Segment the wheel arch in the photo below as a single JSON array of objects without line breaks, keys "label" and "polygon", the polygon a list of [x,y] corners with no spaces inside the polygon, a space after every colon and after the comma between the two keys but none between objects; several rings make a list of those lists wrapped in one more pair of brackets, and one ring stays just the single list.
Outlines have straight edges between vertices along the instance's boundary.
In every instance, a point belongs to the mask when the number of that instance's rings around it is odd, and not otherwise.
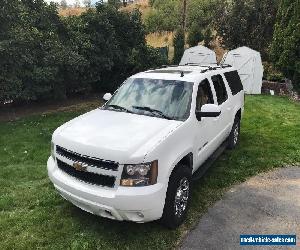
[{"label": "wheel arch", "polygon": [[177,168],[181,166],[186,166],[192,173],[193,167],[193,153],[191,152],[188,153],[183,155],[184,156],[179,157],[177,161],[172,165],[174,166],[170,169],[169,173],[168,178],[169,179],[171,175],[174,171]]},{"label": "wheel arch", "polygon": [[242,116],[241,108],[238,110],[237,111],[235,115],[235,118],[239,118],[240,121]]}]

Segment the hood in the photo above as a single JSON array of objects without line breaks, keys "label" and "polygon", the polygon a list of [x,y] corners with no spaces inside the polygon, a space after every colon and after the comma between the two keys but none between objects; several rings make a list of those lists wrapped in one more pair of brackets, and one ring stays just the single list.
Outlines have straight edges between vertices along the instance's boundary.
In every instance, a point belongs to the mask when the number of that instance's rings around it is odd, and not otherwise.
[{"label": "hood", "polygon": [[182,122],[147,116],[128,113],[108,110],[97,109],[76,118],[58,128],[53,135],[53,139],[54,143],[67,149],[81,154],[122,163],[140,163],[148,152],[152,150],[156,145],[179,126]]}]

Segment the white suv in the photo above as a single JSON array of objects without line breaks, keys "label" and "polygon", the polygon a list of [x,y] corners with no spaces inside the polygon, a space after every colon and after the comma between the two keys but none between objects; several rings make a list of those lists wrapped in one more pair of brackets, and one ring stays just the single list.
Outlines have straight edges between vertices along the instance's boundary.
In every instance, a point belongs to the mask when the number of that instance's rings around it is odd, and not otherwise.
[{"label": "white suv", "polygon": [[244,103],[244,94],[242,85],[237,71],[230,66],[207,66],[187,65],[185,66],[167,67],[139,73],[127,79],[113,95],[105,94],[104,98],[107,102],[102,107],[75,118],[58,128],[54,133],[52,139],[52,153],[47,163],[49,177],[62,197],[84,210],[100,216],[118,220],[127,220],[141,223],[159,219],[170,228],[174,228],[182,223],[186,215],[190,197],[192,175],[204,169],[204,164],[225,140],[229,148],[234,148],[239,139],[240,125]]}]

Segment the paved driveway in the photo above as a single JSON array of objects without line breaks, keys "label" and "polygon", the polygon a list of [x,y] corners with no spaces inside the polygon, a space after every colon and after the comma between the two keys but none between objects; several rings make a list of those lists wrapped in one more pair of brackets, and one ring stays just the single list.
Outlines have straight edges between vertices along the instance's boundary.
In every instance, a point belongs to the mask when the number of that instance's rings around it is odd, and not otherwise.
[{"label": "paved driveway", "polygon": [[201,219],[195,229],[188,234],[182,244],[181,249],[259,249],[275,249],[274,247],[259,246],[255,247],[251,246],[242,248],[239,244],[239,238],[240,234],[297,234],[297,247],[277,247],[277,249],[300,249],[300,167],[289,167],[279,169],[253,177],[244,183],[233,187],[226,193],[223,199],[219,201],[212,207],[208,211]]}]

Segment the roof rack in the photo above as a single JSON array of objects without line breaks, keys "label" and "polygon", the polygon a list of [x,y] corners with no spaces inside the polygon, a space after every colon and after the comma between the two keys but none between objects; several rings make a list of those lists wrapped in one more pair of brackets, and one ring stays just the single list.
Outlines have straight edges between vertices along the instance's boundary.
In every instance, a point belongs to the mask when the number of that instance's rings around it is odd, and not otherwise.
[{"label": "roof rack", "polygon": [[[196,63],[187,63],[183,65],[163,65],[159,67],[153,68],[151,68],[147,71],[171,67],[189,66],[193,66],[206,67],[206,69],[201,70],[200,73],[204,73],[208,71],[220,69],[229,67],[233,67],[231,65],[227,64],[221,64],[213,63],[210,65],[204,65]],[[215,65],[217,66],[214,66]],[[183,71],[182,72],[183,74]]]},{"label": "roof rack", "polygon": [[184,64],[187,66],[190,65],[195,65],[203,67],[208,67],[205,69],[201,70],[201,73],[204,73],[211,70],[216,70],[222,68],[232,67],[231,65],[227,64],[216,64],[216,66],[207,65],[203,65],[194,63],[193,63]]},{"label": "roof rack", "polygon": [[153,70],[165,68],[172,67],[177,67],[180,65],[163,65],[161,66],[147,69],[149,70]]}]

